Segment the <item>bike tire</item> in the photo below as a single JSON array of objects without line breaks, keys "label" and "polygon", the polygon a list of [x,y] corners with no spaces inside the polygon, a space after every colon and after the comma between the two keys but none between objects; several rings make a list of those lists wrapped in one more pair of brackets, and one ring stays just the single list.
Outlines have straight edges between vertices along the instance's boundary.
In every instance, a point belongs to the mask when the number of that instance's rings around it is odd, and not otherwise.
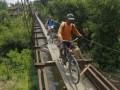
[{"label": "bike tire", "polygon": [[53,43],[53,35],[52,34],[54,33],[50,33],[50,42]]},{"label": "bike tire", "polygon": [[[80,69],[76,59],[74,56],[71,56],[68,58],[72,60],[69,60],[69,69],[71,78],[74,84],[75,82],[75,84],[79,83],[80,79]],[[73,65],[71,64],[74,64],[74,71],[73,69]],[[73,76],[73,74],[74,74],[74,75]]]},{"label": "bike tire", "polygon": [[54,35],[52,35],[51,40],[53,44],[54,42]]}]

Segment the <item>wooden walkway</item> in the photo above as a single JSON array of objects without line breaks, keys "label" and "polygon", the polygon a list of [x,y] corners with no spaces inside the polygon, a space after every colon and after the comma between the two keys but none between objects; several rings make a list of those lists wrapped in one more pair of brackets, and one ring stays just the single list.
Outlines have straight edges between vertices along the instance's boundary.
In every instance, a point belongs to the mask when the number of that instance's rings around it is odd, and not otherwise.
[{"label": "wooden walkway", "polygon": [[61,74],[67,89],[70,90],[87,90],[84,85],[80,82],[78,84],[74,84],[71,79],[70,76],[68,68],[67,68],[63,65],[61,60],[59,58],[59,50],[57,46],[53,44],[48,44],[48,48],[49,50],[53,61],[55,61],[58,68],[60,72],[60,74]]}]

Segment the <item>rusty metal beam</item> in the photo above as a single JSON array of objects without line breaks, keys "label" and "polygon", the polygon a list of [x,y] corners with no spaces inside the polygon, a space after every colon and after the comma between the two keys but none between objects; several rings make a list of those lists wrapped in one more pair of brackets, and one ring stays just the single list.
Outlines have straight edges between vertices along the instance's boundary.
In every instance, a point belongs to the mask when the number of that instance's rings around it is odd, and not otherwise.
[{"label": "rusty metal beam", "polygon": [[37,69],[38,75],[38,85],[39,83],[38,87],[39,85],[39,90],[43,90],[41,77],[41,70],[39,69]]},{"label": "rusty metal beam", "polygon": [[43,31],[33,31],[33,33],[43,33]]},{"label": "rusty metal beam", "polygon": [[42,28],[38,26],[37,28],[35,25],[34,29],[40,29]]},{"label": "rusty metal beam", "polygon": [[93,62],[93,59],[77,59],[78,62],[83,62],[85,64],[89,64]]},{"label": "rusty metal beam", "polygon": [[36,46],[32,46],[34,47],[32,48],[39,49],[42,47],[37,45]]},{"label": "rusty metal beam", "polygon": [[[56,65],[55,61],[46,61],[48,62],[40,63],[36,63],[34,64],[36,68],[40,68],[44,67],[55,66]],[[76,62],[81,63],[82,61],[78,61]],[[83,61],[85,62],[86,62],[88,61]],[[89,66],[88,64],[87,68]],[[39,46],[39,48],[40,48],[40,47]],[[86,67],[85,66],[85,68],[86,68]]]},{"label": "rusty metal beam", "polygon": [[[38,67],[37,71],[38,75],[38,78],[39,90],[44,90],[42,88],[42,84],[41,75],[41,71]],[[36,49],[36,62],[39,63],[39,60],[38,49]]]}]

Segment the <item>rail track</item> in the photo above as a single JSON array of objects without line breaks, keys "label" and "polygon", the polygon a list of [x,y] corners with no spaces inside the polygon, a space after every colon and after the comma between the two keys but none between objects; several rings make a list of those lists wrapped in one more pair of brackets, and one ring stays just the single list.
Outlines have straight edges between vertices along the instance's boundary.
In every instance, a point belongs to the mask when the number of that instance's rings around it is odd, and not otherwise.
[{"label": "rail track", "polygon": [[[35,66],[37,70],[38,76],[38,83],[39,90],[50,90],[48,81],[46,67],[58,66],[57,67],[61,75],[63,81],[65,85],[66,86],[62,89],[65,90],[118,90],[115,86],[110,83],[96,68],[95,70],[95,67],[91,65],[91,61],[87,60],[78,60],[79,65],[82,70],[81,74],[80,72],[81,79],[79,83],[75,85],[71,80],[69,74],[69,72],[66,67],[61,64],[61,60],[59,60],[59,51],[56,45],[49,43],[49,37],[47,36],[47,32],[42,22],[38,16],[36,15],[38,14],[34,14],[33,31],[34,46],[36,54],[36,61]],[[52,60],[53,61],[45,61],[45,60],[43,56],[43,52],[50,53]],[[42,46],[44,44],[45,44],[48,43],[45,47],[44,49]]]}]

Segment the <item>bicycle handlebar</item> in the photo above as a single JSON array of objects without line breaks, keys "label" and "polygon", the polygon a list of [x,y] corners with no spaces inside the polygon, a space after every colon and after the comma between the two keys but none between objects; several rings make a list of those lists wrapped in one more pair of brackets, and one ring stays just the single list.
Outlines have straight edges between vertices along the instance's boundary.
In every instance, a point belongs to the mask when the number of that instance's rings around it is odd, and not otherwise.
[{"label": "bicycle handlebar", "polygon": [[72,43],[78,40],[78,38],[74,38],[76,39],[70,41],[66,40],[61,40],[63,41]]}]

